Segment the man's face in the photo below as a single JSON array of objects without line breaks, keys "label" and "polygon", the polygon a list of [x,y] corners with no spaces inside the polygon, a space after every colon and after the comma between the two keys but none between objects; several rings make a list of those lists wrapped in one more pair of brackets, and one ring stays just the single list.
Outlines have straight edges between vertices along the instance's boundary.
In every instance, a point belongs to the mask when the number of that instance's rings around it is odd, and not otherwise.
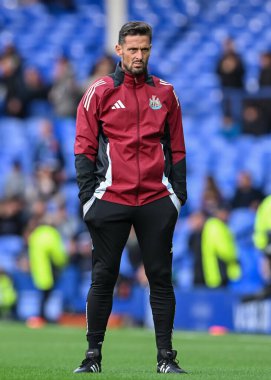
[{"label": "man's face", "polygon": [[150,55],[151,47],[150,40],[148,36],[140,35],[136,35],[134,36],[126,36],[124,43],[121,45],[117,44],[115,49],[117,54],[121,57],[122,61],[122,68],[127,71],[134,75],[138,75],[143,73],[146,71],[148,62]]}]

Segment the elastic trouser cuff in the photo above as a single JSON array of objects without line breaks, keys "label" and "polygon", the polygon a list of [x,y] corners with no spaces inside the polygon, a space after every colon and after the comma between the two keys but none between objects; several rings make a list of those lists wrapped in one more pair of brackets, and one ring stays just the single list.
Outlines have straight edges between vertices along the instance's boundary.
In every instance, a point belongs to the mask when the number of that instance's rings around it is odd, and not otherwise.
[{"label": "elastic trouser cuff", "polygon": [[105,332],[98,332],[96,333],[87,333],[87,338],[89,350],[90,348],[94,349],[98,349],[101,351],[102,346],[104,339]]}]

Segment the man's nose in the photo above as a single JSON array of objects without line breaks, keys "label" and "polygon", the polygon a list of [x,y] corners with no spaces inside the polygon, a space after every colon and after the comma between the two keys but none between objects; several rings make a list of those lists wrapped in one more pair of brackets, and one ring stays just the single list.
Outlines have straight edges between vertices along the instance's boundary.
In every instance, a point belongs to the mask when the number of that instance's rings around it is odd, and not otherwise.
[{"label": "man's nose", "polygon": [[142,49],[138,49],[137,51],[136,58],[142,60],[143,56],[143,54],[141,50]]}]

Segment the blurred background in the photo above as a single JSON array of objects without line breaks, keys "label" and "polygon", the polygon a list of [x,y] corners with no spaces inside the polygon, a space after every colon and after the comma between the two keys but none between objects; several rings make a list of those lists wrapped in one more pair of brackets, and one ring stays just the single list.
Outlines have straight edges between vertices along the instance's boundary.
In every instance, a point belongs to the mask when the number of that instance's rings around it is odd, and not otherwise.
[{"label": "blurred background", "polygon": [[[188,201],[181,211],[174,238],[173,275],[177,301],[175,328],[205,330],[216,327],[233,331],[271,333],[271,99],[271,1],[267,0],[118,0],[0,0],[0,318],[24,321],[31,327],[39,326],[46,322],[84,324],[85,301],[91,278],[91,241],[82,219],[75,176],[73,148],[77,104],[91,82],[101,76],[114,71],[117,59],[113,52],[121,25],[128,20],[144,20],[152,25],[154,36],[149,72],[173,84],[181,103],[187,152]],[[153,326],[148,303],[148,286],[136,237],[132,231],[123,255],[110,324],[114,326],[132,325]]]}]

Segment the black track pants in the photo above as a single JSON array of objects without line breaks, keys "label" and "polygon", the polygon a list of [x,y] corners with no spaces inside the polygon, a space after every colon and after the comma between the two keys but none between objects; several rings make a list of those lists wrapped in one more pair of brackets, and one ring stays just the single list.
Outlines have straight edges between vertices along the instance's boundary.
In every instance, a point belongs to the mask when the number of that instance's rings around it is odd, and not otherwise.
[{"label": "black track pants", "polygon": [[121,256],[133,224],[141,250],[146,273],[150,287],[150,300],[154,322],[157,348],[171,349],[171,339],[175,310],[175,297],[172,284],[172,241],[174,229],[177,220],[178,212],[170,197],[166,197],[142,206],[127,206],[96,199],[84,217],[93,241],[93,255],[92,282],[87,299],[87,337],[90,347],[94,348],[103,340],[108,320],[112,307],[112,297],[115,284],[118,276]]}]

